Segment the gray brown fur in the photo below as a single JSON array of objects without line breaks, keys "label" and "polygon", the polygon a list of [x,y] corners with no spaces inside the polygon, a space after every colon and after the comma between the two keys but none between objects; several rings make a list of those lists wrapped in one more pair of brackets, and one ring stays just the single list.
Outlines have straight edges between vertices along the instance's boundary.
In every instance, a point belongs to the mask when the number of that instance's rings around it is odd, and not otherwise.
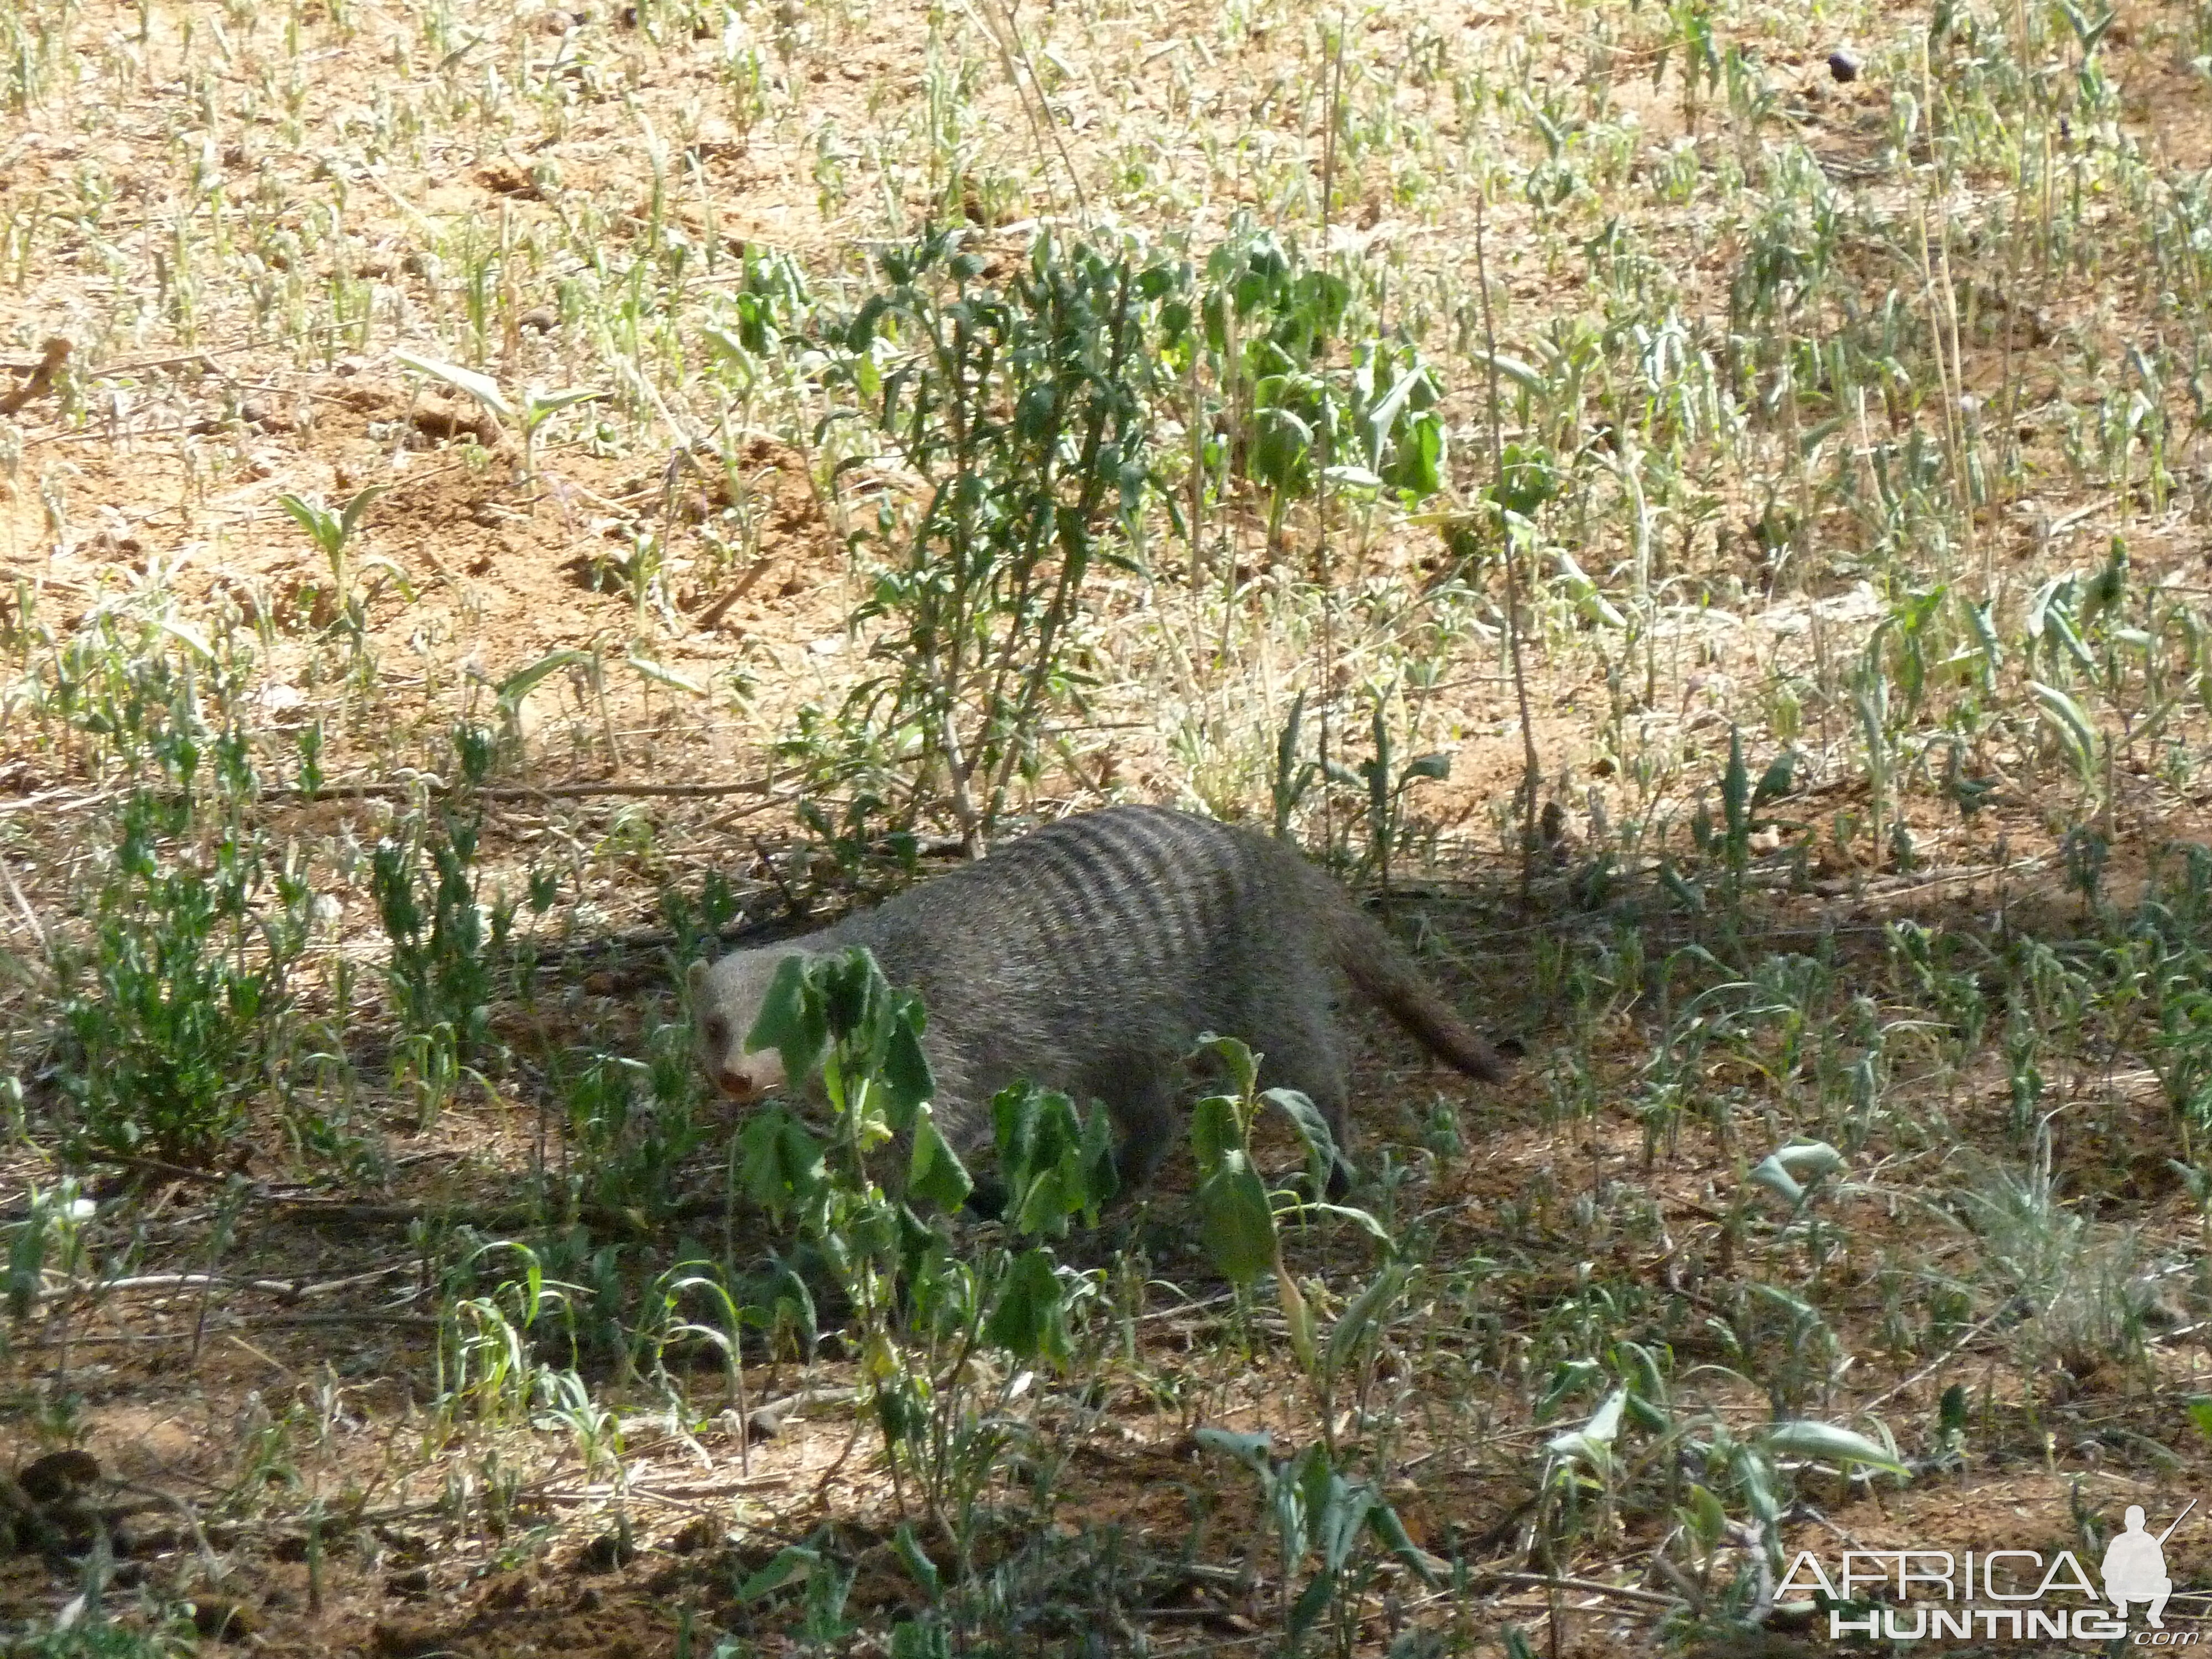
[{"label": "gray brown fur", "polygon": [[1298,1089],[1313,1099],[1347,1149],[1346,1069],[1331,1006],[1334,968],[1439,1057],[1478,1079],[1500,1076],[1498,1059],[1341,889],[1285,843],[1200,817],[1155,806],[1121,806],[1067,818],[817,933],[691,969],[707,1073],[733,1099],[752,1101],[784,1082],[776,1056],[742,1052],[768,985],[783,958],[867,945],[893,985],[920,993],[928,1013],[923,1045],[935,1073],[939,1127],[963,1157],[989,1146],[991,1096],[1019,1077],[1108,1107],[1117,1127],[1124,1186],[1141,1184],[1177,1133],[1182,1063],[1201,1031],[1238,1036],[1262,1057],[1261,1085]]}]

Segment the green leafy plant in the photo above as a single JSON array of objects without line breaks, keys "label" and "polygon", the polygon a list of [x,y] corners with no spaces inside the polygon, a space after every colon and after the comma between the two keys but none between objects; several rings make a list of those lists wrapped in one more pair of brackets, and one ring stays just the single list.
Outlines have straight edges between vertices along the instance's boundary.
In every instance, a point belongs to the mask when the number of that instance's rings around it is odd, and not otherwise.
[{"label": "green leafy plant", "polygon": [[510,398],[491,376],[454,364],[401,349],[392,355],[403,365],[468,395],[496,419],[520,432],[522,451],[522,474],[526,482],[537,478],[535,446],[538,431],[552,415],[579,404],[599,400],[609,395],[603,391],[575,387],[549,391],[534,386],[526,389],[518,398]]},{"label": "green leafy plant", "polygon": [[[349,556],[350,545],[366,510],[391,487],[372,484],[355,493],[340,509],[333,511],[318,498],[287,493],[278,495],[278,505],[306,531],[325,558],[331,570],[331,584],[329,610],[335,616],[348,617],[357,633],[366,627],[365,620],[356,603],[351,584],[356,571]],[[368,562],[392,575],[405,589],[405,574],[388,560],[376,558]]]},{"label": "green leafy plant", "polygon": [[1741,730],[1731,726],[1729,759],[1721,779],[1722,823],[1716,827],[1705,802],[1701,800],[1692,823],[1692,840],[1701,855],[1720,860],[1727,897],[1731,905],[1741,905],[1750,866],[1753,836],[1766,823],[1760,815],[1761,809],[1790,794],[1797,757],[1787,750],[1770,762],[1753,785],[1745,760]]},{"label": "green leafy plant", "polygon": [[1392,860],[1403,838],[1404,799],[1413,784],[1422,781],[1441,781],[1449,776],[1450,756],[1442,751],[1418,755],[1401,767],[1396,763],[1395,745],[1387,714],[1388,696],[1379,690],[1375,696],[1370,721],[1371,756],[1358,763],[1356,775],[1366,794],[1369,855],[1386,895],[1389,890]]},{"label": "green leafy plant", "polygon": [[980,1349],[995,1349],[1026,1364],[1067,1364],[1071,1316],[1090,1293],[1086,1281],[1061,1267],[1047,1245],[1079,1216],[1094,1218],[1114,1188],[1109,1128],[1102,1113],[1085,1120],[1065,1097],[1017,1085],[992,1102],[1001,1224],[1012,1243],[957,1252],[943,1224],[922,1219],[912,1202],[945,1212],[962,1204],[975,1184],[928,1109],[933,1082],[920,1040],[926,1017],[917,999],[890,988],[870,952],[859,948],[809,963],[794,955],[779,968],[747,1046],[777,1049],[790,1078],[818,1077],[830,1113],[827,1143],[780,1107],[756,1113],[740,1133],[737,1163],[741,1189],[777,1217],[791,1220],[828,1267],[856,1323],[873,1413],[896,1468],[915,1473],[937,1513],[988,1478],[1007,1431],[968,1390],[966,1359]]},{"label": "green leafy plant", "polygon": [[1274,765],[1271,783],[1271,803],[1273,835],[1285,839],[1291,833],[1291,820],[1313,783],[1322,775],[1320,761],[1301,759],[1301,733],[1306,693],[1298,692],[1277,738]]},{"label": "green leafy plant", "polygon": [[1283,1260],[1280,1232],[1285,1220],[1330,1213],[1352,1221],[1387,1244],[1388,1238],[1368,1212],[1290,1193],[1272,1193],[1252,1156],[1250,1139],[1254,1121],[1263,1106],[1272,1105],[1291,1119],[1308,1151],[1308,1193],[1336,1192],[1350,1170],[1324,1115],[1304,1093],[1291,1089],[1257,1089],[1257,1060],[1242,1041],[1209,1036],[1201,1039],[1200,1052],[1217,1062],[1226,1074],[1231,1091],[1203,1097],[1194,1108],[1189,1132],[1200,1178],[1197,1196],[1201,1243],[1212,1262],[1243,1297],[1263,1278],[1273,1275],[1297,1360],[1310,1371],[1319,1360],[1314,1314]]},{"label": "green leafy plant", "polygon": [[[1430,1558],[1414,1546],[1401,1519],[1370,1481],[1348,1480],[1324,1445],[1315,1444],[1293,1459],[1274,1459],[1270,1436],[1200,1427],[1194,1437],[1201,1447],[1232,1457],[1255,1474],[1274,1535],[1283,1583],[1282,1620],[1291,1650],[1333,1611],[1346,1633],[1357,1624],[1360,1596],[1383,1555],[1395,1558],[1433,1588],[1439,1583]],[[1305,1581],[1293,1596],[1291,1589],[1303,1574]]]},{"label": "green leafy plant", "polygon": [[0,1230],[7,1238],[6,1299],[9,1318],[21,1321],[30,1316],[46,1296],[46,1273],[51,1272],[65,1279],[78,1277],[84,1268],[83,1232],[97,1213],[94,1200],[81,1194],[76,1178],[66,1177],[44,1191],[33,1183],[26,1194],[26,1218]]},{"label": "green leafy plant", "polygon": [[1185,279],[1171,263],[1142,265],[1089,245],[1043,237],[1001,289],[984,283],[985,260],[963,248],[960,232],[942,231],[878,257],[884,285],[848,317],[825,322],[817,337],[830,386],[848,391],[892,451],[923,483],[920,509],[906,522],[885,502],[867,538],[879,550],[872,595],[851,620],[855,629],[884,621],[873,653],[896,667],[860,685],[844,706],[848,725],[893,733],[910,749],[914,800],[941,794],[973,844],[994,827],[1012,782],[1040,764],[1039,726],[1080,690],[1066,656],[1094,562],[1122,559],[1149,480],[1150,398],[1158,374],[1152,331],[1169,324]]},{"label": "green leafy plant", "polygon": [[433,824],[418,824],[411,835],[382,840],[371,853],[371,887],[392,952],[384,972],[403,1030],[396,1057],[415,1091],[425,1122],[435,1115],[465,1073],[473,1072],[495,1053],[489,1016],[495,988],[494,959],[505,947],[513,926],[514,905],[503,900],[487,912],[477,902],[480,875],[476,860],[481,818],[441,805]]},{"label": "green leafy plant", "polygon": [[1354,344],[1348,369],[1332,366],[1328,352],[1342,328],[1352,290],[1342,276],[1304,266],[1295,248],[1243,222],[1208,257],[1201,307],[1204,347],[1212,364],[1228,430],[1226,453],[1217,445],[1209,459],[1267,489],[1269,545],[1279,548],[1287,509],[1326,484],[1370,494],[1388,490],[1408,505],[1425,500],[1441,489],[1446,445],[1437,374],[1409,343],[1377,338]]},{"label": "green leafy plant", "polygon": [[291,867],[272,858],[252,834],[234,829],[196,847],[190,798],[138,790],[125,799],[97,900],[94,941],[83,958],[65,946],[57,964],[64,1058],[60,1083],[75,1109],[75,1132],[93,1147],[196,1164],[216,1161],[244,1124],[249,1103],[272,1085],[271,1070],[285,1051],[290,970],[304,945],[309,892]]}]

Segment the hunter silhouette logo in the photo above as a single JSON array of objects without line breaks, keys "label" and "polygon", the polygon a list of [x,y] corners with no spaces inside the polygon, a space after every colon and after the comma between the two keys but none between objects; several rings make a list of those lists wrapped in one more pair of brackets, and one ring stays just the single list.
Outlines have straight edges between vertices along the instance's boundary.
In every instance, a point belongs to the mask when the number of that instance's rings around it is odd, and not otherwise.
[{"label": "hunter silhouette logo", "polygon": [[2125,1530],[2112,1540],[2100,1568],[2107,1598],[2112,1602],[2116,1619],[2126,1620],[2130,1602],[2144,1601],[2149,1626],[2163,1629],[2162,1614],[2173,1585],[2164,1567],[2163,1545],[2197,1503],[2193,1499],[2165,1530],[2153,1538],[2145,1529],[2145,1512],[2141,1506],[2129,1506],[2124,1516]]}]

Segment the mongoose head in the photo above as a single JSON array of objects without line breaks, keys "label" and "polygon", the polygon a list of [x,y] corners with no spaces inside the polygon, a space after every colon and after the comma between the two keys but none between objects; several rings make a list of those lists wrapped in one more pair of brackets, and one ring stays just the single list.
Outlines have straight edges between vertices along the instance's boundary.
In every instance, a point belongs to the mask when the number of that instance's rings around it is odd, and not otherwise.
[{"label": "mongoose head", "polygon": [[698,1022],[699,1053],[708,1077],[725,1096],[741,1104],[750,1104],[781,1088],[787,1080],[781,1054],[772,1048],[748,1053],[744,1046],[779,967],[789,956],[808,954],[774,947],[726,955],[713,965],[695,962],[689,970],[689,985]]}]

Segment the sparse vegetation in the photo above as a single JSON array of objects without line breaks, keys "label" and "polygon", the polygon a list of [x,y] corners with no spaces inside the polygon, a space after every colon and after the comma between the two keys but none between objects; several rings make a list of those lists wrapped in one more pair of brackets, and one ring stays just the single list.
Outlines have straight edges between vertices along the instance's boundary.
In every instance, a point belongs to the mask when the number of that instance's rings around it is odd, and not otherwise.
[{"label": "sparse vegetation", "polygon": [[[2093,1566],[2131,1503],[2164,1526],[2212,1474],[2212,839],[2200,820],[2212,738],[2210,6],[1671,4],[1318,13],[1285,0],[921,6],[709,0],[531,8],[21,0],[0,23],[0,1654],[846,1652],[1783,1653],[1828,1638],[1787,1567],[1800,1549],[2069,1549]],[[822,1109],[732,1113],[691,1063],[684,964],[885,891],[1046,815],[1147,799],[1271,825],[1366,888],[1437,979],[1523,1056],[1494,1092],[1431,1079],[1379,1037],[1357,1064],[1358,1180],[1332,1198],[1327,1126],[1219,1044],[1228,1079],[1155,1189],[1112,1208],[1098,1121],[1035,1089],[997,1100],[999,1217],[963,1212],[969,1174],[931,1137],[913,1005],[858,957],[793,974],[761,1036],[827,1065]],[[2179,1613],[2212,1583],[2202,1510],[2166,1542]]]}]

